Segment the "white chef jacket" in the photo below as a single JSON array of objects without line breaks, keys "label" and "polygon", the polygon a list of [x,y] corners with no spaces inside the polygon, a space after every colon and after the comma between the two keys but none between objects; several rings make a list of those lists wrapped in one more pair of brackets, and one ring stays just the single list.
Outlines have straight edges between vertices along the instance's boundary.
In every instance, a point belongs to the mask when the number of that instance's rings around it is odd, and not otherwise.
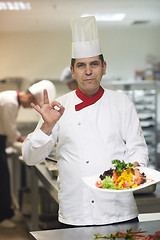
[{"label": "white chef jacket", "polygon": [[19,136],[21,135],[19,131],[17,129],[16,121],[18,113],[19,105],[16,91],[10,90],[12,91],[8,91],[0,92],[0,135],[4,135],[7,136],[7,141],[8,143],[12,143],[16,141]]},{"label": "white chef jacket", "polygon": [[65,112],[53,129],[50,136],[46,135],[42,131],[38,129],[29,135],[23,144],[22,151],[24,159],[28,165],[33,165],[41,162],[51,151],[56,142],[57,146],[57,165],[59,172],[59,221],[67,224],[76,225],[98,225],[124,221],[137,217],[138,214],[136,204],[132,193],[125,193],[121,194],[115,193],[107,193],[102,191],[98,191],[89,187],[84,183],[82,178],[93,175],[102,173],[112,167],[112,160],[117,159],[127,162],[139,162],[141,166],[146,166],[148,162],[148,150],[142,132],[134,105],[130,99],[124,94],[110,90],[105,90],[103,96],[94,104],[84,108],[79,111],[75,111],[75,105],[83,102],[78,97],[74,91],[67,94],[57,99],[65,108]]}]

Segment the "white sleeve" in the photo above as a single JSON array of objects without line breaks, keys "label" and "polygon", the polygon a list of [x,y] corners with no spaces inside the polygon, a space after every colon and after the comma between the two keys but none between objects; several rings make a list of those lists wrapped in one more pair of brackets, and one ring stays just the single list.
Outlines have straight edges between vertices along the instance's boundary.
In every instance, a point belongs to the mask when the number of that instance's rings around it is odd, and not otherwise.
[{"label": "white sleeve", "polygon": [[43,161],[50,153],[54,146],[56,141],[54,139],[52,135],[52,134],[49,136],[44,133],[39,129],[37,129],[37,130],[30,134],[29,134],[25,140],[22,145],[22,155],[25,162],[29,165],[34,165],[39,163]]},{"label": "white sleeve", "polygon": [[141,166],[147,166],[148,164],[149,159],[148,158],[148,150],[143,134],[140,124],[139,118],[135,107],[132,101],[127,97],[126,98],[126,111],[124,121],[124,133],[127,150],[127,157],[128,161],[132,162],[137,161],[140,165]]}]

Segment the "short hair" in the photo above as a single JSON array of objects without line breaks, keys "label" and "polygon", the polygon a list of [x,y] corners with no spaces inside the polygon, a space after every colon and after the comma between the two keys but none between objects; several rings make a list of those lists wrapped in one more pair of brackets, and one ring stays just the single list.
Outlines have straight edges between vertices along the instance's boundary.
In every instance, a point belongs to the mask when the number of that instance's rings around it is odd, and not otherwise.
[{"label": "short hair", "polygon": [[[74,69],[75,61],[77,59],[73,58],[71,60],[71,65]],[[103,66],[104,58],[103,54],[100,54],[99,57],[102,63]]]}]

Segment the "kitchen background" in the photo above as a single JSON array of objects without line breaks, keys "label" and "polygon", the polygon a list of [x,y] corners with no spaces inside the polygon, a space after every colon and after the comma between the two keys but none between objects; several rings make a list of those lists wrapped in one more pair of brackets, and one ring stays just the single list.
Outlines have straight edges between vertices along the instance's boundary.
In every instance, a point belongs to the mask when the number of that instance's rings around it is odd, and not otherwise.
[{"label": "kitchen background", "polygon": [[[15,11],[6,10],[6,8],[19,7],[12,1],[4,7],[4,4],[8,1],[0,2],[0,92],[6,89],[13,89],[26,90],[31,83],[44,79],[48,79],[53,81],[57,90],[57,97],[69,91],[66,85],[60,82],[61,71],[66,67],[70,65],[72,36],[71,35],[70,20],[80,16],[84,13],[95,15],[98,13],[104,14],[111,13],[125,13],[126,16],[122,22],[97,22],[102,51],[107,62],[107,72],[102,81],[103,86],[116,90],[124,90],[135,102],[139,101],[136,106],[142,114],[148,103],[149,107],[149,115],[141,117],[143,127],[148,130],[146,138],[150,137],[151,147],[154,145],[154,152],[158,150],[160,117],[160,105],[159,107],[160,90],[160,1],[154,0],[118,0],[110,1],[106,0],[94,1],[86,1],[82,0],[80,5],[78,1],[67,1],[67,7],[65,0],[57,1],[56,0],[38,1],[32,0],[28,5],[31,9],[24,11]],[[23,133],[26,134],[34,129],[39,119],[38,113],[31,109],[20,109],[18,117],[18,126]],[[144,98],[152,98],[147,102],[143,103]],[[3,7],[6,11],[1,11]],[[135,99],[137,94],[139,99]],[[137,92],[134,90],[141,90]],[[142,106],[138,103],[142,103]],[[151,135],[154,135],[152,139]]]},{"label": "kitchen background", "polygon": [[[118,22],[113,21],[105,22],[97,21],[99,35],[103,54],[107,63],[107,72],[102,81],[102,85],[111,89],[123,91],[131,97],[135,103],[140,119],[140,120],[149,149],[151,162],[151,167],[160,169],[160,79],[160,0],[83,0],[79,1],[71,0],[31,0],[27,3],[20,2],[23,9],[26,5],[29,10],[19,10],[18,1],[6,1],[0,2],[0,91],[11,89],[25,90],[34,82],[44,79],[48,79],[54,82],[57,92],[57,97],[69,91],[66,85],[60,82],[61,71],[66,67],[70,65],[72,36],[71,36],[70,19],[79,17],[83,14],[89,14],[94,15],[98,14],[125,13],[126,15],[122,22]],[[15,205],[20,203],[20,207],[23,214],[28,216],[32,215],[30,189],[34,188],[34,180],[25,190],[19,180],[24,170],[18,160],[17,154],[11,153],[10,159],[15,158],[12,162],[12,168],[14,173],[12,177],[12,193],[15,197]],[[41,223],[41,229],[52,227],[53,221],[49,221],[47,217],[57,216],[57,206],[44,187],[39,189],[40,203],[37,204],[39,213],[39,226]],[[18,117],[18,127],[24,135],[34,130],[39,118],[38,114],[34,110],[21,108]],[[145,206],[149,212],[157,212],[159,205],[159,194],[156,195],[156,202],[150,205],[150,196],[146,201],[146,196],[138,199],[142,209],[147,202],[149,207]],[[1,232],[1,239],[5,239]],[[33,193],[37,194],[35,188]],[[11,233],[11,239],[13,239],[13,234]],[[28,167],[26,172],[31,170]],[[21,194],[19,202],[19,192]],[[141,213],[145,212],[143,208]]]}]

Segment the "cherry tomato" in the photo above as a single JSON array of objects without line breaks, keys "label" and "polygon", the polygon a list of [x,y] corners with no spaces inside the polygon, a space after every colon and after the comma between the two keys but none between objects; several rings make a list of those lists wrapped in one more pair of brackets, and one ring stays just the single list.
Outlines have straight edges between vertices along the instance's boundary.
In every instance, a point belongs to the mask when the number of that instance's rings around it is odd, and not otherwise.
[{"label": "cherry tomato", "polygon": [[95,187],[102,188],[103,186],[102,181],[101,180],[97,180],[95,185],[97,186]]}]

